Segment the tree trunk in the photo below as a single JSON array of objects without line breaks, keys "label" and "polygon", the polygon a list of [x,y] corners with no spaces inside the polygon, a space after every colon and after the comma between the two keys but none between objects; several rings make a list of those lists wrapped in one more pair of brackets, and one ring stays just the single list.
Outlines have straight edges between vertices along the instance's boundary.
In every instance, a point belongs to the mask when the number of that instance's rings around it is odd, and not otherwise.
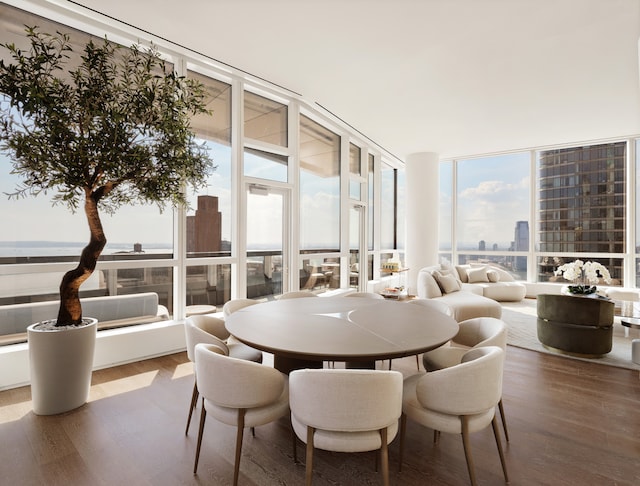
[{"label": "tree trunk", "polygon": [[100,255],[107,241],[102,226],[97,206],[99,198],[92,194],[86,196],[84,208],[90,231],[90,242],[82,251],[78,266],[65,274],[60,285],[60,306],[56,326],[79,325],[82,320],[82,310],[79,295],[79,289],[82,283],[88,279],[95,269]]}]

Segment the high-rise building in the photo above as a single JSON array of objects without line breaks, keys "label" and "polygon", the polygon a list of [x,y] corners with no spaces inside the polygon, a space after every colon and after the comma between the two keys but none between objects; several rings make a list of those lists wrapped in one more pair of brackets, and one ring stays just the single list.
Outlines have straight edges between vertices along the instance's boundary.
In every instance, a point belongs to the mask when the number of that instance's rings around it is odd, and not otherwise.
[{"label": "high-rise building", "polygon": [[[539,157],[539,243],[541,252],[600,253],[625,253],[625,174],[626,142],[617,142],[597,145],[542,151]],[[613,258],[611,262],[601,261],[613,273],[621,274],[621,260],[614,264]],[[551,268],[541,268],[541,276],[550,272]]]},{"label": "high-rise building", "polygon": [[[512,247],[513,251],[528,251],[529,247],[529,226],[528,221],[517,221],[514,233],[514,241]],[[519,271],[526,271],[527,267],[527,256],[516,256],[514,259],[514,270]]]},{"label": "high-rise building", "polygon": [[210,252],[219,252],[221,249],[221,238],[222,216],[218,209],[218,197],[214,196],[200,195],[197,199],[197,208],[194,216],[187,216],[187,252],[205,253]]}]

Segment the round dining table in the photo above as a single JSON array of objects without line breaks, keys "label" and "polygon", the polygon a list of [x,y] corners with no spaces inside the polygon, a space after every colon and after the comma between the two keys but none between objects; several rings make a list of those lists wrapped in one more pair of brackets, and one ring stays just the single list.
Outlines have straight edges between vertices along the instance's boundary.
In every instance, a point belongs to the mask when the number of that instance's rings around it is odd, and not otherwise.
[{"label": "round dining table", "polygon": [[339,297],[314,297],[279,300],[249,306],[235,312],[226,318],[226,329],[239,340],[250,346],[274,355],[274,367],[285,373],[302,368],[321,368],[324,361],[346,362],[348,367],[375,368],[375,361],[416,355],[438,347],[447,342],[458,332],[458,324],[453,318],[430,308],[402,302],[376,299]]}]

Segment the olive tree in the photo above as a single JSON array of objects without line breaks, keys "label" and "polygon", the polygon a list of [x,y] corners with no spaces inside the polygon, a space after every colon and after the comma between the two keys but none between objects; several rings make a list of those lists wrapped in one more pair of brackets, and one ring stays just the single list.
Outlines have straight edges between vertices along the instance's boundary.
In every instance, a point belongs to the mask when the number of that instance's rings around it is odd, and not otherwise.
[{"label": "olive tree", "polygon": [[[204,145],[198,143],[190,127],[190,118],[195,115],[206,113],[206,89],[201,83],[178,75],[165,64],[156,48],[122,47],[106,39],[88,42],[81,53],[74,53],[67,34],[57,33],[53,35],[40,32],[37,27],[25,27],[30,46],[25,52],[11,43],[0,44],[8,55],[0,63],[0,148],[11,157],[12,173],[20,177],[21,183],[9,197],[22,197],[51,193],[53,204],[63,204],[75,213],[82,205],[90,231],[90,240],[83,250],[77,267],[65,273],[60,286],[60,306],[56,325],[76,325],[83,321],[78,289],[94,270],[107,241],[101,224],[100,211],[112,213],[124,204],[155,203],[162,209],[186,203],[184,189],[186,183],[200,188],[214,167]],[[37,220],[24,223],[38,225]]]}]

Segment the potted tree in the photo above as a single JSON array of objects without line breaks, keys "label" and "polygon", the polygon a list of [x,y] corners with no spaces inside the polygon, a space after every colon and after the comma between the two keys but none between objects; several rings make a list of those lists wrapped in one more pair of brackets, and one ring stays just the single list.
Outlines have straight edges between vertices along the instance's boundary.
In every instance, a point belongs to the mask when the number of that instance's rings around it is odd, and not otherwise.
[{"label": "potted tree", "polygon": [[[198,144],[190,127],[190,116],[206,113],[206,89],[201,83],[180,76],[166,66],[155,46],[147,49],[135,45],[128,49],[106,40],[86,43],[82,53],[74,53],[67,34],[44,34],[35,27],[25,27],[30,46],[25,52],[11,43],[0,44],[10,54],[7,61],[0,60],[0,148],[10,154],[13,173],[21,177],[22,183],[10,197],[21,197],[53,192],[53,204],[64,204],[73,212],[83,207],[91,236],[80,257],[78,265],[64,275],[60,285],[60,304],[57,318],[48,324],[54,331],[41,333],[32,326],[28,329],[34,411],[39,414],[61,413],[84,404],[88,396],[97,325],[84,323],[79,295],[79,287],[93,272],[107,241],[101,224],[100,211],[113,212],[124,203],[155,203],[161,208],[185,204],[185,184],[202,187],[213,166],[205,146]],[[69,335],[73,350],[55,350]],[[79,386],[69,387],[72,377],[78,378]],[[85,365],[74,362],[78,357]],[[88,364],[88,371],[79,370]],[[52,361],[40,362],[41,357]]]}]

